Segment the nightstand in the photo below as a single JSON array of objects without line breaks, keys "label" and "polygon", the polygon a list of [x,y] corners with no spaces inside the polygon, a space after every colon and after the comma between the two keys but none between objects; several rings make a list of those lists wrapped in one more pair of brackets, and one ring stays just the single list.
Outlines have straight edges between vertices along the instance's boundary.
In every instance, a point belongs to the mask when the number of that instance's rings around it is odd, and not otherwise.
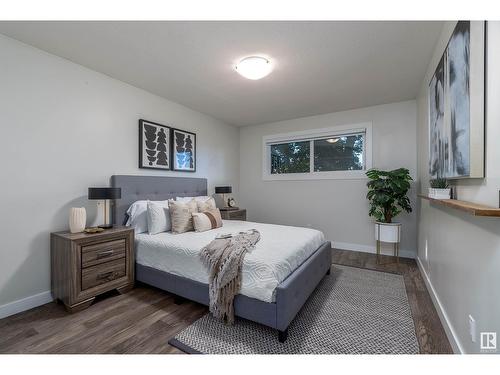
[{"label": "nightstand", "polygon": [[63,302],[67,310],[71,312],[79,311],[91,305],[97,295],[115,289],[123,293],[133,288],[134,282],[134,229],[127,227],[113,227],[102,232],[93,234],[61,232],[51,233],[51,284],[52,294],[54,298]]},{"label": "nightstand", "polygon": [[222,219],[227,220],[241,220],[245,221],[246,219],[246,209],[225,210],[222,209],[220,210]]}]

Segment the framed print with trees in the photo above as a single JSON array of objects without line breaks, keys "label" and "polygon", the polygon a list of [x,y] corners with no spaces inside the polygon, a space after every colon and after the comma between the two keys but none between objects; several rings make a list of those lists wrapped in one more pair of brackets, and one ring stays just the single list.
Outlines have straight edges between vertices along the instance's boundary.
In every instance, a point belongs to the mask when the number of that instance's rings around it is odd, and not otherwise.
[{"label": "framed print with trees", "polygon": [[177,171],[196,172],[196,134],[194,133],[172,128],[172,160],[173,170]]},{"label": "framed print with trees", "polygon": [[170,170],[171,168],[170,156],[171,142],[171,128],[160,124],[141,119],[139,121],[139,168],[156,169]]}]

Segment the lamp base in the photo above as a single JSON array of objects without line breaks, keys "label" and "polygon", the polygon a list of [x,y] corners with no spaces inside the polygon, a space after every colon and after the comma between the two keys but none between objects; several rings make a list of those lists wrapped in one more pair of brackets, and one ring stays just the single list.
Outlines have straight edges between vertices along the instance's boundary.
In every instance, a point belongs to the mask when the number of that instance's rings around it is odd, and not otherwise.
[{"label": "lamp base", "polygon": [[113,224],[102,224],[104,225],[99,225],[98,228],[106,229],[110,229],[113,228]]}]

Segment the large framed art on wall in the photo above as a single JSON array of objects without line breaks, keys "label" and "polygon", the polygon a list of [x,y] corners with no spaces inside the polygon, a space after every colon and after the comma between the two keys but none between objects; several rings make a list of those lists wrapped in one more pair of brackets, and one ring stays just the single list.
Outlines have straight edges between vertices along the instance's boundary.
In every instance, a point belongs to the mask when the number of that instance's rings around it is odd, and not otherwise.
[{"label": "large framed art on wall", "polygon": [[173,170],[177,171],[194,172],[196,171],[196,134],[191,132],[177,129],[172,129],[172,160]]},{"label": "large framed art on wall", "polygon": [[429,86],[429,173],[432,178],[484,178],[484,92],[485,74],[484,70],[485,62],[485,21],[459,21],[455,27],[449,41],[432,77]]},{"label": "large framed art on wall", "polygon": [[156,169],[171,170],[171,128],[160,124],[140,119],[139,122],[139,168]]}]

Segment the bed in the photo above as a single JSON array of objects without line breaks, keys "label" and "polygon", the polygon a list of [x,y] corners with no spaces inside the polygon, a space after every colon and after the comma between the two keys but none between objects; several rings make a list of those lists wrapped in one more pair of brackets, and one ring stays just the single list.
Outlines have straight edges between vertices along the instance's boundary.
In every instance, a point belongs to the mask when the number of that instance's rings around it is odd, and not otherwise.
[{"label": "bed", "polygon": [[[246,255],[242,271],[242,287],[234,302],[235,315],[277,329],[279,341],[284,343],[288,334],[288,326],[323,277],[330,272],[331,256],[331,243],[325,240],[321,232],[312,229],[239,221],[225,221],[222,228],[200,233],[191,232],[180,234],[162,233],[151,236],[147,234],[136,234],[136,280],[157,287],[181,297],[203,304],[208,305],[208,275],[198,257],[199,250],[213,239],[217,233],[232,233],[242,230],[254,228],[261,232],[262,237],[254,250]],[[126,211],[133,202],[143,199],[156,200],[163,200],[180,196],[196,196],[207,195],[207,180],[202,178],[115,175],[111,177],[111,187],[121,187],[122,198],[113,203],[113,223],[122,225],[126,220]]]}]

